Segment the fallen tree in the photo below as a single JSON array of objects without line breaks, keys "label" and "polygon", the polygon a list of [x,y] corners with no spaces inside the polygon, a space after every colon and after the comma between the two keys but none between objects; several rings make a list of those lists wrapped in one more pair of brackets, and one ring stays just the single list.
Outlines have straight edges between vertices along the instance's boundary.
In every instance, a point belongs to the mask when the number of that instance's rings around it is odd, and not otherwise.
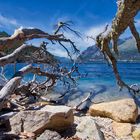
[{"label": "fallen tree", "polygon": [[[128,28],[129,28],[134,38],[135,38],[138,51],[139,53],[140,51],[140,37],[135,25],[135,21],[134,19],[135,17],[138,13],[140,9],[140,1],[138,0],[117,0],[118,8],[116,15],[113,21],[112,22],[111,26],[107,25],[105,28],[105,30],[96,37],[96,43],[99,48],[103,54],[108,63],[111,65],[113,70],[118,84],[121,90],[124,86],[125,87],[130,91],[133,91],[134,93],[138,92],[127,84],[122,80],[118,70],[117,63],[117,57],[119,54],[119,52],[117,42],[121,34]],[[112,47],[110,47],[110,43],[112,42]]]},{"label": "fallen tree", "polygon": [[[70,70],[67,69],[60,66],[58,61],[57,60],[54,55],[53,55],[47,51],[47,45],[49,44],[53,45],[57,43],[59,45],[63,47],[66,51],[73,63],[74,61],[69,50],[65,45],[66,45],[70,44],[72,48],[74,51],[73,53],[78,53],[79,51],[75,45],[74,42],[67,38],[60,32],[64,27],[78,35],[78,33],[72,29],[70,28],[70,24],[61,22],[57,25],[57,28],[54,34],[50,34],[43,31],[39,29],[33,28],[32,29],[28,28],[20,28],[16,30],[15,31],[13,35],[5,37],[0,37],[0,50],[1,54],[0,61],[0,65],[2,68],[1,73],[1,77],[5,80],[5,84],[0,91],[0,109],[2,109],[7,101],[11,102],[15,105],[20,106],[23,99],[33,96],[35,98],[45,99],[40,95],[37,93],[41,90],[44,89],[48,90],[55,85],[58,80],[63,82],[63,84],[69,88],[71,83],[75,84],[75,77],[71,76],[73,72],[78,72],[78,70],[75,63],[74,64]],[[16,66],[16,63],[28,63],[28,65],[22,68],[18,71],[15,71],[15,73],[11,79],[9,81],[4,74],[4,66],[8,64],[15,64]],[[26,42],[33,39],[37,39],[38,38],[43,38],[48,40],[48,42],[44,42],[44,41],[38,46],[36,47]],[[22,79],[23,79],[24,75],[29,73],[31,73],[34,75],[32,80],[24,82]],[[21,97],[19,102],[15,100],[13,101],[14,100],[9,97],[13,94],[20,95]],[[36,76],[43,76],[45,80],[41,83],[36,80]],[[42,69],[40,65],[32,66],[35,64],[43,64],[47,65],[47,69]]]},{"label": "fallen tree", "polygon": [[[50,34],[39,29],[35,28],[20,28],[16,30],[13,35],[9,36],[10,35],[0,37],[0,56],[1,54],[0,63],[1,68],[2,66],[1,76],[6,82],[5,86],[1,89],[0,94],[1,92],[0,101],[1,99],[1,104],[0,108],[3,108],[4,102],[8,100],[10,95],[14,93],[22,95],[25,92],[24,98],[31,95],[41,98],[39,94],[38,96],[38,91],[44,88],[49,89],[54,86],[54,85],[58,80],[63,81],[64,85],[70,86],[70,82],[75,83],[75,77],[71,76],[73,72],[77,72],[79,74],[77,67],[74,63],[73,67],[69,70],[60,67],[55,57],[47,51],[47,47],[48,43],[52,45],[56,44],[56,43],[65,49],[72,62],[74,62],[71,55],[70,51],[66,45],[67,44],[71,45],[75,53],[79,52],[73,41],[65,37],[63,33],[60,32],[62,29],[71,31],[79,37],[79,33],[70,28],[70,22],[65,23],[63,22],[59,22],[54,33]],[[118,6],[118,10],[116,16],[112,22],[111,26],[106,26],[104,31],[98,35],[96,39],[96,43],[99,48],[103,54],[105,58],[112,67],[116,78],[117,82],[121,89],[124,87],[136,93],[140,91],[135,89],[127,84],[122,80],[118,70],[117,63],[117,57],[119,53],[117,41],[122,33],[128,28],[129,28],[136,41],[138,50],[140,53],[140,37],[138,32],[135,26],[134,21],[135,16],[137,15],[140,9],[140,0],[118,0],[117,2]],[[14,74],[10,80],[6,79],[4,74],[3,67],[8,64],[15,63],[17,62],[23,62],[31,64],[26,66]],[[34,46],[26,43],[30,40],[34,39],[38,39],[40,38],[47,39],[48,42],[42,42],[39,47]],[[34,75],[33,79],[28,82],[22,82],[22,79],[26,73],[33,73]],[[31,65],[34,63],[39,64],[46,64],[49,66],[49,70],[45,71],[39,67],[35,67]],[[45,81],[39,84],[36,80],[36,75],[42,76],[46,77]],[[108,46],[112,41],[112,47]],[[86,101],[89,97],[87,95]],[[62,95],[63,96],[66,94]]]}]

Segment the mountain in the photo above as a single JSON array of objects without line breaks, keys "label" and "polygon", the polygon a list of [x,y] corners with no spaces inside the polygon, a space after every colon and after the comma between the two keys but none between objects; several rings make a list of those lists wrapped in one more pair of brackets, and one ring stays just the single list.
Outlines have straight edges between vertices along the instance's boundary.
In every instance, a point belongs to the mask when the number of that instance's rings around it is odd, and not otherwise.
[{"label": "mountain", "polygon": [[69,63],[70,61],[70,59],[65,57],[55,56],[56,60],[57,60],[61,63]]},{"label": "mountain", "polygon": [[0,31],[0,37],[9,37],[9,34],[4,31]]},{"label": "mountain", "polygon": [[[130,37],[129,38],[121,39],[118,40],[118,45],[119,53],[118,60],[123,61],[140,61],[140,53],[138,53],[138,51],[136,47],[136,43],[134,39],[135,38]],[[85,51],[84,51],[80,54],[77,60],[79,62],[89,62],[100,61],[104,61],[104,60],[103,56],[98,47],[96,47],[96,45],[88,47]],[[111,47],[112,47],[111,43],[110,46]]]},{"label": "mountain", "polygon": [[119,45],[120,56],[117,58],[120,60],[125,60],[136,61],[140,61],[140,54],[137,49],[135,39],[131,37],[132,38],[127,39],[123,44]]},{"label": "mountain", "polygon": [[79,62],[88,62],[97,61],[98,60],[99,61],[103,61],[103,56],[98,47],[97,48],[95,44],[94,46],[91,46],[89,47],[84,51],[80,54],[77,60]]}]

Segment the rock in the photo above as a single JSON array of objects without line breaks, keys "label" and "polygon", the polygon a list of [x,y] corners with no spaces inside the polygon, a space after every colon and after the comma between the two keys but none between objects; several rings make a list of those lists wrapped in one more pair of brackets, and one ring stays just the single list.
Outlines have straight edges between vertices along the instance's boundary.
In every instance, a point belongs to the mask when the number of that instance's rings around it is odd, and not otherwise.
[{"label": "rock", "polygon": [[93,117],[87,116],[83,117],[80,117],[80,121],[79,118],[77,122],[77,119],[76,122],[80,124],[77,124],[76,130],[76,132],[75,136],[77,136],[77,137],[82,139],[83,140],[104,140],[104,138],[103,134],[100,130],[98,126],[92,118]]},{"label": "rock", "polygon": [[69,138],[64,139],[67,140],[82,140],[82,139],[76,136],[73,136]]},{"label": "rock", "polygon": [[121,123],[114,122],[112,123],[113,129],[113,130],[116,136],[120,138],[128,136],[132,134],[132,128],[133,130],[132,124],[128,123]]},{"label": "rock", "polygon": [[127,99],[123,99],[115,101],[107,102],[96,104],[91,105],[89,110],[89,114],[92,116],[96,116],[107,117],[119,122],[129,122],[127,123],[131,122],[135,122],[138,116],[138,110],[137,106],[134,101],[133,99],[129,98]]},{"label": "rock", "polygon": [[55,132],[56,131],[45,130],[39,137],[38,136],[36,140],[62,140],[62,139],[59,133]]},{"label": "rock", "polygon": [[97,117],[93,117],[95,121],[100,128],[101,131],[103,132],[105,140],[114,140],[115,139],[115,135],[113,131],[112,124],[113,120],[109,118]]},{"label": "rock", "polygon": [[68,127],[72,125],[74,121],[74,119],[73,112],[71,108],[66,106],[56,106],[46,105],[45,107],[40,110],[39,110],[21,111],[11,118],[9,120],[11,126],[11,130],[14,132],[18,133],[26,131],[27,132],[35,133],[36,134],[40,134],[46,129],[62,130],[63,130]]},{"label": "rock", "polygon": [[139,128],[135,130],[134,130],[132,134],[132,135],[134,139],[135,140],[140,140],[140,128]]},{"label": "rock", "polygon": [[35,139],[35,134],[34,133],[26,132],[21,132],[19,136],[20,139]]}]

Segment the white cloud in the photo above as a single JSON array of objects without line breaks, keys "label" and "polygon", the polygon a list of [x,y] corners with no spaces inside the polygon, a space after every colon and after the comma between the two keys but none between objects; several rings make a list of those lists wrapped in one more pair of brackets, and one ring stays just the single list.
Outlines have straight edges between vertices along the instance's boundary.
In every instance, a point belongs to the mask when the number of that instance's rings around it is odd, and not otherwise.
[{"label": "white cloud", "polygon": [[[103,25],[95,26],[94,26],[88,29],[85,33],[86,36],[89,36],[93,38],[97,38],[95,37],[100,34],[100,33],[104,31],[105,27],[107,24],[101,24]],[[91,39],[86,39],[85,42],[90,46],[96,43],[95,42],[95,41]]]},{"label": "white cloud", "polygon": [[[65,37],[71,39],[74,43],[75,41],[75,44],[77,47],[81,52],[86,49],[90,46],[94,45],[95,44],[94,40],[90,39],[87,39],[87,36],[91,36],[95,38],[96,38],[97,35],[102,32],[105,28],[106,24],[102,24],[104,25],[94,26],[86,29],[82,28],[80,30],[81,35],[82,33],[82,39],[77,37],[75,37],[77,36],[73,34],[68,31],[69,32],[64,32]],[[66,57],[68,57],[67,53],[65,49],[63,49],[63,47],[57,44],[52,46],[50,43],[48,46],[48,50],[53,54],[57,56]],[[41,42],[45,39],[35,39],[37,40],[33,40],[29,42],[32,43],[34,45],[38,46],[40,45],[40,41]],[[71,52],[71,45],[68,43],[64,43],[64,44]]]},{"label": "white cloud", "polygon": [[56,49],[52,51],[49,51],[54,55],[62,57],[68,57],[68,56],[65,50],[60,49]]},{"label": "white cloud", "polygon": [[106,24],[101,25],[92,27],[88,30],[86,31],[86,35],[90,36],[95,37],[105,29]]},{"label": "white cloud", "polygon": [[[72,40],[80,51],[82,51],[86,49],[90,46],[94,45],[95,44],[94,40],[90,39],[87,39],[87,36],[93,36],[91,37],[96,38],[97,35],[103,31],[104,31],[106,24],[102,24],[104,25],[95,26],[91,27],[90,28],[85,30],[86,29],[82,29],[80,30],[82,35],[82,39],[77,37],[75,37],[77,36],[68,32],[66,32],[64,33],[66,37]],[[62,48],[62,47],[55,46],[55,49],[53,48],[50,49],[49,47],[49,51],[53,54],[58,56],[67,57],[67,54],[65,50],[63,49]],[[65,44],[65,45],[70,51],[70,47],[69,44]]]},{"label": "white cloud", "polygon": [[[81,28],[81,29],[78,27],[75,28],[76,30],[79,29],[81,34],[82,34],[82,39],[77,37],[73,34],[69,32],[70,31],[64,33],[66,37],[72,40],[78,48],[81,51],[85,50],[88,47],[92,45],[94,45],[95,42],[91,39],[87,39],[87,36],[91,36],[95,38],[96,36],[104,30],[106,24],[102,24],[104,25],[95,26],[88,28],[84,29],[86,28]],[[12,30],[16,28],[21,26],[17,21],[16,19],[9,18],[0,14],[0,27],[4,27],[3,28]],[[67,57],[67,53],[62,47],[54,46],[55,48],[50,49],[50,47],[48,50],[55,55],[65,57]],[[39,40],[35,41],[30,41],[34,44],[38,46],[40,42]],[[71,48],[69,44],[65,44],[67,48],[71,50],[70,48]],[[65,19],[67,19],[67,17],[62,17]]]},{"label": "white cloud", "polygon": [[1,14],[0,15],[0,27],[8,28],[9,29],[13,27],[17,27],[19,25],[17,21],[15,20],[17,19],[14,19],[8,18],[4,16]]}]

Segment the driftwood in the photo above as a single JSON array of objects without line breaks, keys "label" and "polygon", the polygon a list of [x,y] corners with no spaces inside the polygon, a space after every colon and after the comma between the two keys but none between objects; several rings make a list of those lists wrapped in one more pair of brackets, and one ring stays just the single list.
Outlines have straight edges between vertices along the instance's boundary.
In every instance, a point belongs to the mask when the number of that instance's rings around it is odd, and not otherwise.
[{"label": "driftwood", "polygon": [[39,67],[38,68],[34,67],[31,66],[33,65],[29,65],[24,67],[14,74],[13,78],[9,81],[8,82],[0,91],[0,108],[1,106],[0,110],[4,105],[5,101],[7,101],[12,93],[14,93],[18,86],[19,86],[22,79],[24,75],[28,73],[32,73],[36,74],[40,76],[44,76],[48,78],[47,81],[47,82],[51,80],[52,81],[50,85],[49,85],[50,87],[54,85],[56,81],[57,77],[55,74],[49,74],[51,73],[41,71]]},{"label": "driftwood", "polygon": [[40,76],[44,76],[52,80],[52,84],[56,83],[55,82],[55,79],[57,79],[57,75],[42,71],[41,71],[40,67],[34,67],[31,65],[27,65],[29,66],[26,66],[21,69],[17,72],[15,74],[13,77],[17,77],[18,76],[22,77],[26,74],[28,73],[32,73]]},{"label": "driftwood", "polygon": [[75,51],[79,51],[78,50],[74,44],[74,42],[73,42],[69,39],[65,38],[63,34],[55,34],[51,35],[39,29],[33,28],[34,29],[26,28],[20,28],[16,30],[15,29],[15,33],[12,36],[8,37],[4,37],[0,38],[0,51],[6,53],[6,54],[19,47],[27,41],[30,40],[38,38],[45,38],[54,43],[55,42],[61,42],[62,45],[62,42],[69,43],[71,44]]},{"label": "driftwood", "polygon": [[57,61],[52,54],[51,55],[48,51],[44,52],[41,47],[36,47],[32,45],[23,44],[23,45],[18,48],[10,54],[7,55],[0,58],[0,65],[3,66],[7,64],[16,62],[21,63],[28,62],[32,63],[36,63],[56,65],[57,63]]},{"label": "driftwood", "polygon": [[0,109],[2,109],[4,104],[7,99],[8,101],[9,96],[15,91],[16,87],[18,87],[21,81],[21,77],[15,77],[9,81],[0,91]]},{"label": "driftwood", "polygon": [[[59,33],[64,26],[69,30],[73,32],[77,35],[78,35],[76,31],[75,31],[70,28],[68,23],[64,23],[63,25],[58,24],[56,31],[54,34],[50,34],[39,29],[33,28],[20,28],[16,30],[15,31],[13,35],[4,37],[0,37],[0,65],[2,68],[1,77],[5,80],[6,84],[0,91],[0,102],[1,100],[0,109],[1,109],[6,101],[9,99],[10,95],[14,93],[19,94],[21,94],[25,92],[25,96],[38,96],[39,98],[38,91],[43,88],[48,89],[54,86],[55,84],[58,80],[63,81],[64,81],[66,87],[69,83],[66,79],[70,79],[73,83],[76,80],[71,76],[74,71],[75,71],[73,66],[70,71],[65,68],[60,68],[59,63],[53,55],[47,51],[47,47],[48,43],[52,45],[57,43],[63,47],[66,51],[73,62],[71,55],[68,48],[64,45],[68,44],[72,47],[74,51],[73,53],[75,53],[79,52],[79,51],[75,45],[74,42],[64,36],[64,34],[60,33]],[[4,66],[12,63],[16,66],[17,61],[19,63],[26,63],[30,64],[17,71],[16,73],[16,68],[13,69],[15,69],[15,73],[9,81],[4,74]],[[38,38],[43,38],[48,40],[48,42],[42,42],[39,47],[38,45],[37,47],[29,44],[27,44],[27,41],[34,39],[40,39]],[[21,82],[25,74],[29,74],[27,73],[33,73],[34,75],[33,80],[26,82]],[[36,80],[36,75],[40,76],[44,76],[46,80],[42,83],[38,83]],[[41,69],[39,65],[39,67],[34,67],[32,64],[34,63],[39,64],[43,64],[47,65],[47,69]],[[14,104],[18,106],[17,102],[13,102]]]},{"label": "driftwood", "polygon": [[[140,37],[138,32],[136,29],[134,22],[134,18],[138,13],[140,9],[140,1],[138,0],[118,0],[118,10],[114,20],[113,19],[112,24],[110,28],[107,27],[109,26],[106,26],[105,31],[99,34],[96,39],[96,43],[99,48],[103,54],[105,58],[112,67],[116,78],[117,80],[117,82],[121,90],[124,86],[125,87],[129,89],[129,91],[133,91],[135,94],[135,91],[122,80],[119,74],[117,66],[117,55],[119,55],[119,52],[117,42],[119,38],[120,35],[129,27],[136,41],[138,50],[140,53]],[[112,44],[113,47],[112,48],[108,47],[112,40],[113,43]],[[113,53],[112,51],[113,48]],[[115,52],[115,56],[114,54]]]},{"label": "driftwood", "polygon": [[[6,64],[20,62],[26,62],[31,64],[16,72],[9,81],[5,78],[3,70],[1,73],[7,84],[1,89],[0,94],[0,110],[3,106],[4,102],[8,100],[9,96],[15,91],[19,93],[16,94],[22,94],[22,89],[27,89],[27,94],[32,94],[37,93],[39,89],[43,88],[47,89],[53,87],[58,80],[61,81],[70,88],[70,84],[71,82],[75,84],[75,77],[72,76],[73,71],[79,73],[75,63],[71,70],[67,70],[66,68],[61,68],[55,60],[56,60],[54,56],[47,51],[47,44],[50,43],[51,45],[56,44],[61,45],[66,51],[71,60],[74,62],[72,58],[71,54],[66,44],[70,45],[74,51],[73,53],[79,52],[73,41],[65,37],[63,33],[61,33],[61,29],[66,29],[70,31],[79,36],[79,33],[70,28],[70,23],[66,22],[59,22],[56,27],[56,31],[52,34],[46,32],[36,28],[20,28],[16,30],[13,35],[5,37],[0,37],[0,66],[4,67]],[[118,84],[121,88],[125,87],[134,92],[134,93],[138,92],[131,87],[126,84],[121,78],[118,71],[117,64],[117,57],[119,54],[118,46],[117,45],[117,41],[122,33],[128,28],[130,28],[131,32],[135,39],[137,44],[138,51],[140,52],[140,37],[138,32],[135,26],[134,21],[135,16],[137,15],[140,9],[140,0],[118,0],[118,10],[114,20],[113,20],[110,28],[106,25],[105,31],[99,34],[96,39],[96,43],[99,48],[102,52],[105,58],[112,67]],[[47,39],[47,42],[43,42],[38,48],[32,45],[26,44],[29,40],[35,39],[40,38]],[[33,80],[28,82],[24,85],[21,81],[25,74],[33,72],[34,76]],[[32,63],[43,63],[49,65],[49,68],[47,68],[47,71],[40,69],[42,68],[32,66]],[[37,83],[35,74],[36,75],[47,77],[45,81],[41,83]],[[76,108],[77,108],[84,102],[89,99],[90,95],[80,103]],[[109,45],[112,40],[112,49]],[[69,79],[70,81],[66,80]]]},{"label": "driftwood", "polygon": [[7,64],[15,62],[17,58],[21,55],[22,50],[23,50],[28,47],[30,46],[24,45],[23,45],[17,49],[12,53],[1,58],[0,59],[0,65],[3,66]]}]

